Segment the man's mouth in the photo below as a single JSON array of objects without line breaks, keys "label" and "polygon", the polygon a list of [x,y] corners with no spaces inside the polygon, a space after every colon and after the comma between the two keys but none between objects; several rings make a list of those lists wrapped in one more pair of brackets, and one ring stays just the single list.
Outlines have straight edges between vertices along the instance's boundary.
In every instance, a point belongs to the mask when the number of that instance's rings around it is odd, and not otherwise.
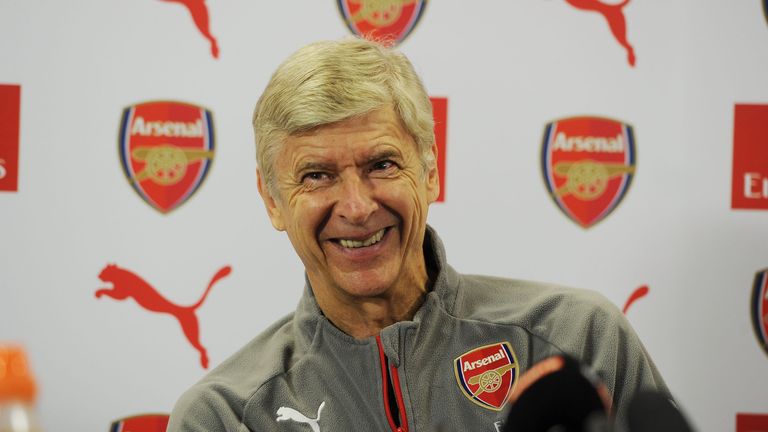
[{"label": "man's mouth", "polygon": [[371,246],[379,242],[383,237],[386,232],[387,228],[383,228],[375,233],[369,237],[361,240],[341,239],[337,240],[342,247],[352,249],[366,247]]}]

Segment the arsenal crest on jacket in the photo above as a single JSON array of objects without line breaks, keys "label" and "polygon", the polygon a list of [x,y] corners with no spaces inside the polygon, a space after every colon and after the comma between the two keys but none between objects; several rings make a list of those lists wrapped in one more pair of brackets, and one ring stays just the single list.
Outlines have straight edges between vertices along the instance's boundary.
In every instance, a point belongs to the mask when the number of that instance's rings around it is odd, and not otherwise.
[{"label": "arsenal crest on jacket", "polygon": [[482,407],[497,411],[502,409],[506,403],[519,374],[518,363],[511,346],[507,341],[494,344],[478,347],[458,357],[454,362],[455,372],[458,384],[465,396]]}]

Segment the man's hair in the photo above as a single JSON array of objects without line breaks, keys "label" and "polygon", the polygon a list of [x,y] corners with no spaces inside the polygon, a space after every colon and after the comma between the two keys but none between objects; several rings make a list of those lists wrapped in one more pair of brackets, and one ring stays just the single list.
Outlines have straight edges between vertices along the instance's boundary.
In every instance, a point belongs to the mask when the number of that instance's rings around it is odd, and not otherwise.
[{"label": "man's hair", "polygon": [[256,105],[253,120],[256,142],[257,162],[269,191],[274,197],[278,197],[274,179],[274,162],[286,137],[305,133],[319,127],[369,113],[379,108],[392,107],[415,142],[420,153],[424,172],[434,163],[431,148],[434,142],[434,125],[431,103],[420,79],[407,58],[399,52],[364,39],[351,38],[338,41],[324,41],[311,44],[299,49],[279,66]]}]

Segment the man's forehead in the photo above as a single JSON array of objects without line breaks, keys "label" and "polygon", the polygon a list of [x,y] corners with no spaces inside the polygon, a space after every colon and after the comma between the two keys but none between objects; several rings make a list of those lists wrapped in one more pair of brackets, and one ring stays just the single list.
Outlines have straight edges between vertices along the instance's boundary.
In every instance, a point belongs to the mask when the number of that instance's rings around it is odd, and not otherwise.
[{"label": "man's forehead", "polygon": [[287,161],[294,170],[300,170],[318,168],[330,168],[339,165],[351,164],[362,165],[384,159],[401,159],[405,157],[403,147],[408,143],[382,137],[382,139],[369,142],[351,142],[346,146],[325,146],[320,143],[296,146],[292,148],[286,148]]},{"label": "man's forehead", "polygon": [[344,155],[359,159],[374,158],[378,155],[402,156],[404,152],[415,150],[415,142],[408,132],[404,129],[398,117],[392,113],[372,112],[366,115],[319,127],[307,132],[287,136],[284,141],[281,155],[290,159],[295,163],[302,159],[333,158]]},{"label": "man's forehead", "polygon": [[339,135],[341,136],[353,133],[360,133],[381,131],[382,132],[386,131],[396,135],[407,134],[407,131],[400,117],[396,112],[391,105],[385,105],[380,108],[334,122],[329,123],[316,126],[308,130],[289,135],[289,137],[306,137]]}]

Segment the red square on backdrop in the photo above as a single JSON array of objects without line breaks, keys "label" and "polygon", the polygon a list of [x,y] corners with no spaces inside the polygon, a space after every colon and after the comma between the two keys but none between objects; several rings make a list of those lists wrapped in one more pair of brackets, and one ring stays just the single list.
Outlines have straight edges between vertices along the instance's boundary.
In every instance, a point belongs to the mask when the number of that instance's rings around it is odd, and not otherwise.
[{"label": "red square on backdrop", "polygon": [[20,96],[20,85],[6,85],[0,84],[0,191],[18,191],[18,164],[19,142]]},{"label": "red square on backdrop", "polygon": [[737,413],[736,420],[736,432],[768,432],[768,414]]},{"label": "red square on backdrop", "polygon": [[126,418],[114,421],[110,428],[110,432],[165,432],[169,421],[169,415],[165,414],[145,414]]},{"label": "red square on backdrop", "polygon": [[768,105],[736,104],[734,118],[734,138],[732,184],[732,201],[731,208],[736,209],[757,209],[768,210]]},{"label": "red square on backdrop", "polygon": [[446,97],[430,97],[433,108],[434,126],[435,138],[438,149],[437,165],[439,173],[439,179],[440,191],[436,202],[443,202],[445,198],[446,151],[447,131],[447,108],[448,102]]}]

